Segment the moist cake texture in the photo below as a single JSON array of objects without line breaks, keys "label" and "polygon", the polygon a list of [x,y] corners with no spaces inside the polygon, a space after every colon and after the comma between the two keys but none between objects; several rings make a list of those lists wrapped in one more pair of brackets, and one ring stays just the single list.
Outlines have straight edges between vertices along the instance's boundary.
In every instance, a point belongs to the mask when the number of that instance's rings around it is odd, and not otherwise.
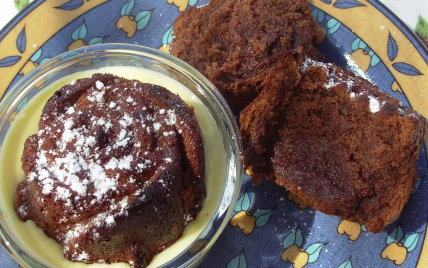
[{"label": "moist cake texture", "polygon": [[380,232],[390,223],[397,219],[408,199],[417,179],[417,170],[416,161],[426,128],[426,120],[415,111],[403,108],[400,102],[381,91],[371,83],[343,68],[332,64],[318,62],[299,54],[287,57],[294,57],[294,64],[279,69],[288,73],[287,77],[280,75],[270,83],[276,86],[266,87],[254,101],[240,113],[241,132],[244,148],[244,162],[246,168],[250,168],[254,182],[259,183],[263,175],[300,197],[316,210],[364,225],[368,231],[375,233]]},{"label": "moist cake texture", "polygon": [[22,159],[22,166],[27,178],[16,189],[15,209],[21,220],[33,220],[47,235],[60,243],[67,259],[86,263],[103,262],[127,262],[133,267],[145,267],[153,256],[177,240],[181,235],[187,222],[194,218],[200,211],[205,194],[204,169],[204,153],[201,133],[193,110],[178,97],[162,87],[122,78],[107,74],[95,74],[91,77],[79,80],[58,90],[47,102],[39,123],[39,133],[27,138]]},{"label": "moist cake texture", "polygon": [[185,61],[203,73],[217,87],[233,110],[240,111],[250,103],[263,88],[268,81],[266,78],[277,60],[289,51],[294,50],[300,51],[315,59],[321,60],[323,56],[316,50],[313,44],[318,35],[318,25],[312,16],[311,11],[305,0],[270,0],[266,1],[244,0],[212,0],[208,5],[198,8],[194,7],[181,14],[174,24],[174,38],[171,45],[170,53],[175,56]]}]

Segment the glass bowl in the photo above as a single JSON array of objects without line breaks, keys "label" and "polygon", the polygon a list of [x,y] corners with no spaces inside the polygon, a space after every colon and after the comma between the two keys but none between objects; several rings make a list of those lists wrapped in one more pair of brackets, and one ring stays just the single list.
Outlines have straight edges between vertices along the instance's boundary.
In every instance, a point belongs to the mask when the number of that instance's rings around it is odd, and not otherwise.
[{"label": "glass bowl", "polygon": [[[57,88],[79,77],[86,76],[90,73],[101,72],[100,67],[109,72],[116,70],[122,70],[122,74],[129,72],[123,70],[147,70],[156,72],[173,79],[186,86],[209,112],[212,122],[208,128],[201,127],[205,141],[205,133],[217,132],[221,146],[217,147],[215,151],[222,152],[217,160],[223,170],[219,174],[217,168],[209,168],[210,159],[206,158],[207,167],[206,172],[206,177],[213,173],[211,182],[207,182],[207,198],[204,203],[203,209],[211,203],[211,209],[201,228],[189,235],[183,243],[180,250],[173,252],[174,257],[159,267],[193,267],[201,262],[224,229],[232,213],[240,190],[242,175],[241,144],[236,120],[223,98],[210,81],[189,65],[178,59],[160,51],[141,46],[125,44],[105,44],[91,46],[68,52],[53,58],[42,64],[25,76],[10,89],[0,103],[0,131],[1,164],[13,170],[13,166],[20,167],[20,156],[22,152],[23,144],[10,145],[9,136],[15,136],[15,133],[25,133],[29,131],[27,126],[38,124],[38,120],[33,120],[17,132],[12,132],[11,125],[20,120],[29,120],[30,117],[37,118],[39,114],[31,112],[21,112],[25,106],[35,103],[40,103],[44,106],[43,92],[53,87]],[[22,267],[50,267],[54,266],[47,256],[55,253],[48,251],[47,255],[40,255],[37,250],[47,251],[43,243],[37,239],[45,234],[40,230],[24,233],[17,232],[17,217],[13,208],[13,198],[17,182],[8,183],[10,177],[8,173],[0,175],[0,233],[2,245]],[[61,249],[61,245],[46,237],[56,247]],[[24,241],[22,237],[38,235]],[[14,150],[15,156],[11,158],[10,149]],[[36,225],[30,221],[26,223]],[[198,117],[198,121],[203,120]]]}]

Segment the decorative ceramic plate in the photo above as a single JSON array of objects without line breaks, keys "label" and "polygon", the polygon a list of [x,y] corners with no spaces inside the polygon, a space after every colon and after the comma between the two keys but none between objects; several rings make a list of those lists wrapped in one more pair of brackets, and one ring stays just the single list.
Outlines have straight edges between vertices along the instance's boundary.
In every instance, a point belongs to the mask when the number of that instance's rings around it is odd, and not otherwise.
[{"label": "decorative ceramic plate", "polygon": [[[235,215],[201,267],[224,267],[233,268],[256,267],[329,267],[345,268],[358,267],[428,267],[428,240],[426,236],[428,204],[427,154],[423,146],[418,163],[419,177],[417,186],[400,218],[382,233],[374,234],[367,232],[363,226],[317,212],[282,188],[269,181],[264,181],[261,185],[253,186],[249,178],[245,177],[240,197],[235,208]],[[173,37],[173,22],[180,13],[191,7],[205,5],[209,0],[36,0],[0,32],[0,97],[15,82],[32,69],[47,59],[71,49],[99,43],[132,43],[167,50]],[[326,56],[326,61],[345,66],[370,80],[385,92],[401,100],[405,106],[414,108],[428,118],[428,52],[411,31],[381,4],[372,0],[309,0],[313,15],[320,25],[321,37],[316,41],[319,48]],[[4,250],[0,248],[0,267],[18,267]]]}]

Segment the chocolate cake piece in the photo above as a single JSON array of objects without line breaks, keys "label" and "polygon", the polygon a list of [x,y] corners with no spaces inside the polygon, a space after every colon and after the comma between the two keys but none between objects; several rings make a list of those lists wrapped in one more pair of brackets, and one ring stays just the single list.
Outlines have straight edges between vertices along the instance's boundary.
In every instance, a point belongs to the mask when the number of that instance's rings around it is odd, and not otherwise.
[{"label": "chocolate cake piece", "polygon": [[27,179],[18,185],[14,202],[17,213],[21,220],[33,220],[47,235],[61,243],[66,259],[87,263],[102,263],[125,262],[134,267],[144,267],[151,261],[152,257],[174,242],[182,235],[185,225],[199,213],[205,196],[204,165],[204,151],[201,133],[193,110],[176,95],[162,87],[117,77],[109,74],[95,74],[91,77],[79,80],[58,90],[46,103],[39,124],[39,133],[27,138],[22,159],[22,166]]},{"label": "chocolate cake piece", "polygon": [[299,66],[301,59],[300,55],[289,53],[280,58],[266,77],[267,82],[264,89],[257,98],[240,113],[240,134],[243,146],[244,163],[246,172],[251,174],[251,178],[255,184],[260,183],[263,175],[270,179],[274,179],[274,173],[271,159],[274,152],[271,147],[275,142],[277,138],[277,130],[280,113],[290,101],[289,99],[293,93],[292,89],[296,86],[300,78]]},{"label": "chocolate cake piece", "polygon": [[285,83],[280,86],[266,87],[258,97],[240,114],[241,132],[243,139],[245,167],[250,168],[255,183],[260,182],[262,174],[300,197],[316,210],[364,225],[368,231],[375,233],[380,232],[390,223],[397,219],[408,199],[417,179],[417,170],[416,161],[426,128],[426,120],[414,110],[404,108],[400,102],[383,92],[366,80],[339,66],[318,62],[301,55],[294,55],[296,68],[284,81],[294,81]]},{"label": "chocolate cake piece", "polygon": [[305,0],[270,0],[266,1],[244,0],[211,0],[209,4],[199,8],[194,7],[181,14],[174,23],[174,38],[171,44],[170,53],[175,56],[185,61],[203,73],[219,90],[233,110],[240,111],[253,100],[268,82],[266,78],[275,62],[283,55],[292,50],[297,50],[307,54],[315,59],[322,60],[323,56],[317,51],[313,44],[318,35],[318,25],[311,14],[311,10]]}]

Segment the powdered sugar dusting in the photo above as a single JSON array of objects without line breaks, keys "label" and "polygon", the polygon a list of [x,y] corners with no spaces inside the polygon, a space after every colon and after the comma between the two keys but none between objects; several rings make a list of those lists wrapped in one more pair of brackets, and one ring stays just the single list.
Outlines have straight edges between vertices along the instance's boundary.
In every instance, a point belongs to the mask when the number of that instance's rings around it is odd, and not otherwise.
[{"label": "powdered sugar dusting", "polygon": [[[103,235],[99,233],[100,228],[112,228],[116,225],[118,217],[126,216],[131,207],[146,201],[145,190],[155,182],[147,174],[157,177],[174,165],[180,150],[177,143],[184,123],[178,124],[176,112],[169,106],[160,107],[155,103],[143,100],[141,84],[134,82],[135,88],[128,86],[129,90],[116,85],[106,86],[102,81],[92,81],[93,85],[74,103],[64,102],[66,106],[43,115],[35,143],[37,154],[35,169],[27,174],[27,180],[36,182],[40,188],[40,200],[49,200],[57,203],[62,213],[58,213],[57,220],[66,231],[58,235],[64,247],[64,253],[70,256],[72,260],[81,261],[88,260],[90,254],[81,249],[82,234],[89,241],[100,241]],[[28,214],[28,206],[23,205],[17,209],[21,215]],[[166,177],[156,181],[167,187],[171,185]],[[67,94],[59,95],[65,97],[73,94],[72,89],[68,88]],[[163,147],[163,143],[167,145],[171,144],[178,148]],[[76,221],[79,217],[87,217],[85,221]],[[192,218],[186,216],[186,223]]]},{"label": "powdered sugar dusting", "polygon": [[157,122],[153,124],[153,127],[155,131],[159,131],[159,130],[162,125],[159,123]]},{"label": "powdered sugar dusting", "polygon": [[173,110],[168,110],[167,113],[167,117],[165,119],[166,124],[169,125],[175,125],[176,123],[176,116]]},{"label": "powdered sugar dusting", "polygon": [[[312,67],[321,67],[326,75],[326,81],[322,88],[329,89],[335,86],[342,85],[349,93],[350,99],[355,99],[358,97],[362,97],[369,101],[369,109],[371,113],[376,113],[380,111],[385,102],[380,102],[377,98],[370,94],[362,88],[362,91],[358,92],[354,92],[354,86],[358,79],[362,78],[352,76],[345,74],[343,70],[336,66],[332,64],[315,61],[307,57],[301,64],[300,69],[303,72],[308,70]],[[370,81],[364,76],[360,75],[364,79]]]},{"label": "powdered sugar dusting", "polygon": [[333,64],[329,63],[325,63],[316,61],[308,57],[306,57],[304,61],[301,63],[300,70],[303,72],[307,71],[309,68],[314,67],[321,67],[323,71],[327,74],[326,81],[326,82],[323,87],[326,89],[329,89],[340,84],[344,82],[340,80],[340,74],[337,74],[335,69]]},{"label": "powdered sugar dusting", "polygon": [[100,81],[96,81],[96,88],[98,89],[102,89],[104,86],[104,84]]},{"label": "powdered sugar dusting", "polygon": [[[108,157],[108,161],[99,160],[100,155],[131,146],[135,148],[146,147],[140,141],[136,141],[136,133],[131,130],[133,126],[148,121],[154,121],[152,130],[159,131],[163,124],[174,126],[176,120],[174,110],[161,108],[156,113],[156,107],[149,106],[151,113],[145,104],[143,110],[149,112],[142,116],[137,117],[120,109],[115,109],[115,121],[119,123],[119,132],[112,131],[114,125],[112,120],[113,116],[109,114],[105,117],[96,116],[96,111],[90,118],[90,124],[77,124],[78,117],[83,114],[75,104],[67,108],[65,114],[59,114],[54,125],[58,127],[58,137],[54,139],[57,150],[43,150],[49,143],[52,128],[50,126],[40,129],[38,143],[39,149],[36,171],[29,175],[30,179],[37,178],[44,194],[54,194],[57,200],[63,200],[67,205],[71,205],[69,200],[73,194],[79,196],[91,195],[96,199],[90,202],[95,205],[97,201],[104,200],[109,191],[115,191],[118,186],[120,177],[117,172],[124,170],[131,170],[134,160],[138,162],[135,166],[142,170],[154,166],[151,160],[147,158],[148,151],[144,152],[145,159],[138,160],[140,156],[132,154],[126,154],[119,158],[114,157]],[[112,90],[120,99],[121,93],[116,89],[106,88],[102,82],[96,80],[95,87],[86,93],[86,98],[93,102],[94,111],[103,107],[106,96],[106,90]],[[134,102],[134,97],[128,96],[123,98],[124,102],[108,101],[108,108],[120,108],[123,104],[141,111],[141,107]],[[111,146],[100,148],[100,135],[108,135],[103,133],[110,133]],[[161,133],[165,135],[173,135],[176,131],[171,130]],[[143,128],[147,134],[152,134],[150,128]]]},{"label": "powdered sugar dusting", "polygon": [[364,71],[362,70],[361,69],[357,63],[352,59],[350,55],[345,54],[345,59],[347,60],[347,64],[351,67],[352,71],[366,80],[373,84],[373,83]]},{"label": "powdered sugar dusting", "polygon": [[376,113],[380,111],[380,105],[379,101],[375,97],[370,95],[369,98],[369,106],[370,110],[372,113]]}]

